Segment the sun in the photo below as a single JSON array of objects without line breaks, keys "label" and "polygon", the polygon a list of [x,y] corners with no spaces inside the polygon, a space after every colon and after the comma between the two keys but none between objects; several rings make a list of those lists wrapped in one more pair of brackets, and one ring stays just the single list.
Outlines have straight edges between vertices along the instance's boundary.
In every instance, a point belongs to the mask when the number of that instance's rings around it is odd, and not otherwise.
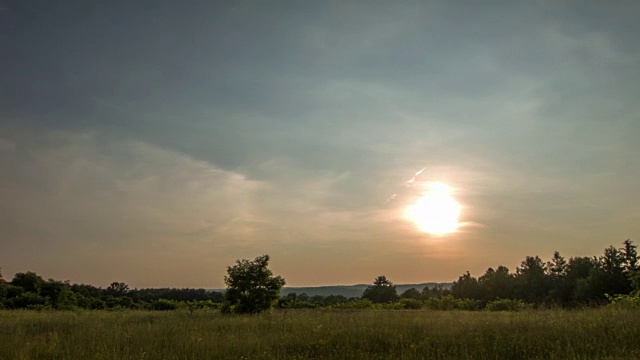
[{"label": "sun", "polygon": [[426,185],[428,189],[417,200],[407,207],[405,214],[406,218],[414,222],[421,231],[435,235],[444,235],[456,231],[459,225],[458,221],[461,210],[461,205],[452,197],[452,189],[448,185],[441,183],[431,183]]}]

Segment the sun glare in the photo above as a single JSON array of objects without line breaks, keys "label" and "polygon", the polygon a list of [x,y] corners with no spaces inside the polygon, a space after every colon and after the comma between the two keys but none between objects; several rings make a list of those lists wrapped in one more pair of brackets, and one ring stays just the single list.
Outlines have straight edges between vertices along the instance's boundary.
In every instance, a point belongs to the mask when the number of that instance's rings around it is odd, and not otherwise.
[{"label": "sun glare", "polygon": [[456,202],[452,195],[452,189],[448,185],[441,183],[432,183],[427,185],[427,191],[406,209],[405,216],[410,220],[414,222],[421,231],[436,235],[442,235],[456,231],[459,225],[458,221],[461,208],[460,204]]}]

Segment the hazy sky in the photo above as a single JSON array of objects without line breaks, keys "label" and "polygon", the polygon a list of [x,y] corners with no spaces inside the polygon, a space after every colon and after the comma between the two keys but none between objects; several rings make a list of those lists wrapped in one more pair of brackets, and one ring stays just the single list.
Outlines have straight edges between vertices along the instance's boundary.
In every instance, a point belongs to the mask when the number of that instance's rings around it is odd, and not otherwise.
[{"label": "hazy sky", "polygon": [[[369,283],[380,274],[395,282],[452,281],[468,269],[476,276],[501,263],[513,270],[526,255],[539,255],[546,261],[556,249],[567,257],[599,255],[606,246],[640,238],[640,1],[420,1],[150,1],[0,1],[0,267],[7,278],[20,271],[35,271],[45,277],[104,286],[118,280],[135,287],[222,287],[226,267],[238,259],[270,254],[272,269],[292,286]],[[439,237],[425,233],[402,215],[429,181],[451,185],[462,208],[459,231]],[[406,182],[422,169],[415,182]]]}]

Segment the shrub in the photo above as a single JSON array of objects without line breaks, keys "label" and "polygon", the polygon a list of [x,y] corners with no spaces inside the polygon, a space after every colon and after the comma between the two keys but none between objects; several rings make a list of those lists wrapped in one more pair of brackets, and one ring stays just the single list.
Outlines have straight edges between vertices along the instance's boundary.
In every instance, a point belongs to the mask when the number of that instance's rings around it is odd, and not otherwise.
[{"label": "shrub", "polygon": [[452,310],[456,308],[455,304],[456,304],[457,300],[451,295],[441,297],[437,298],[436,297],[427,299],[425,302],[425,307],[432,310]]},{"label": "shrub", "polygon": [[517,299],[516,300],[512,299],[498,299],[488,303],[485,308],[489,311],[519,311],[528,309],[532,307],[532,305],[526,303],[521,300]]},{"label": "shrub", "polygon": [[34,292],[24,292],[17,296],[9,299],[6,301],[7,307],[15,309],[26,308],[33,308],[47,305],[47,299]]},{"label": "shrub", "polygon": [[178,307],[178,303],[174,301],[165,299],[158,299],[160,300],[153,301],[150,307],[154,310],[165,311],[176,310]]},{"label": "shrub", "polygon": [[338,309],[370,309],[374,307],[374,305],[372,301],[368,299],[358,299],[356,300],[339,303],[333,306],[333,308]]},{"label": "shrub", "polygon": [[398,303],[402,309],[421,309],[423,305],[423,303],[419,300],[412,298],[404,298],[400,300],[399,299]]},{"label": "shrub", "polygon": [[462,310],[473,311],[477,311],[483,309],[484,305],[484,304],[482,300],[473,299],[469,299],[465,298],[466,299],[457,299],[454,305],[456,309]]},{"label": "shrub", "polygon": [[608,305],[609,307],[626,308],[636,308],[640,309],[640,296],[624,295],[613,295],[605,294],[610,303]]}]

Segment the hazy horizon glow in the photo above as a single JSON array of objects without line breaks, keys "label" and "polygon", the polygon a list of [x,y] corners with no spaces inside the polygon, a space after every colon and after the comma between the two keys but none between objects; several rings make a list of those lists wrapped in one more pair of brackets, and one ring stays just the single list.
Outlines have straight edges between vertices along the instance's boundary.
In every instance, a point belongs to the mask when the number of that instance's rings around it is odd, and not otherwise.
[{"label": "hazy horizon glow", "polygon": [[[291,286],[369,283],[382,274],[395,283],[449,282],[468,270],[475,275],[502,264],[513,270],[529,254],[549,259],[555,250],[568,257],[599,255],[604,247],[640,237],[640,141],[640,31],[638,2],[574,4],[566,1],[538,1],[498,4],[447,1],[375,3],[339,2],[278,3],[251,1],[189,3],[115,0],[104,5],[83,1],[8,0],[0,10],[0,79],[0,266],[6,279],[21,271],[34,271],[45,277],[104,286],[120,280],[132,287],[222,287],[226,268],[237,260],[269,253],[273,272],[283,276]],[[453,193],[426,188],[432,181],[449,185]]]}]

